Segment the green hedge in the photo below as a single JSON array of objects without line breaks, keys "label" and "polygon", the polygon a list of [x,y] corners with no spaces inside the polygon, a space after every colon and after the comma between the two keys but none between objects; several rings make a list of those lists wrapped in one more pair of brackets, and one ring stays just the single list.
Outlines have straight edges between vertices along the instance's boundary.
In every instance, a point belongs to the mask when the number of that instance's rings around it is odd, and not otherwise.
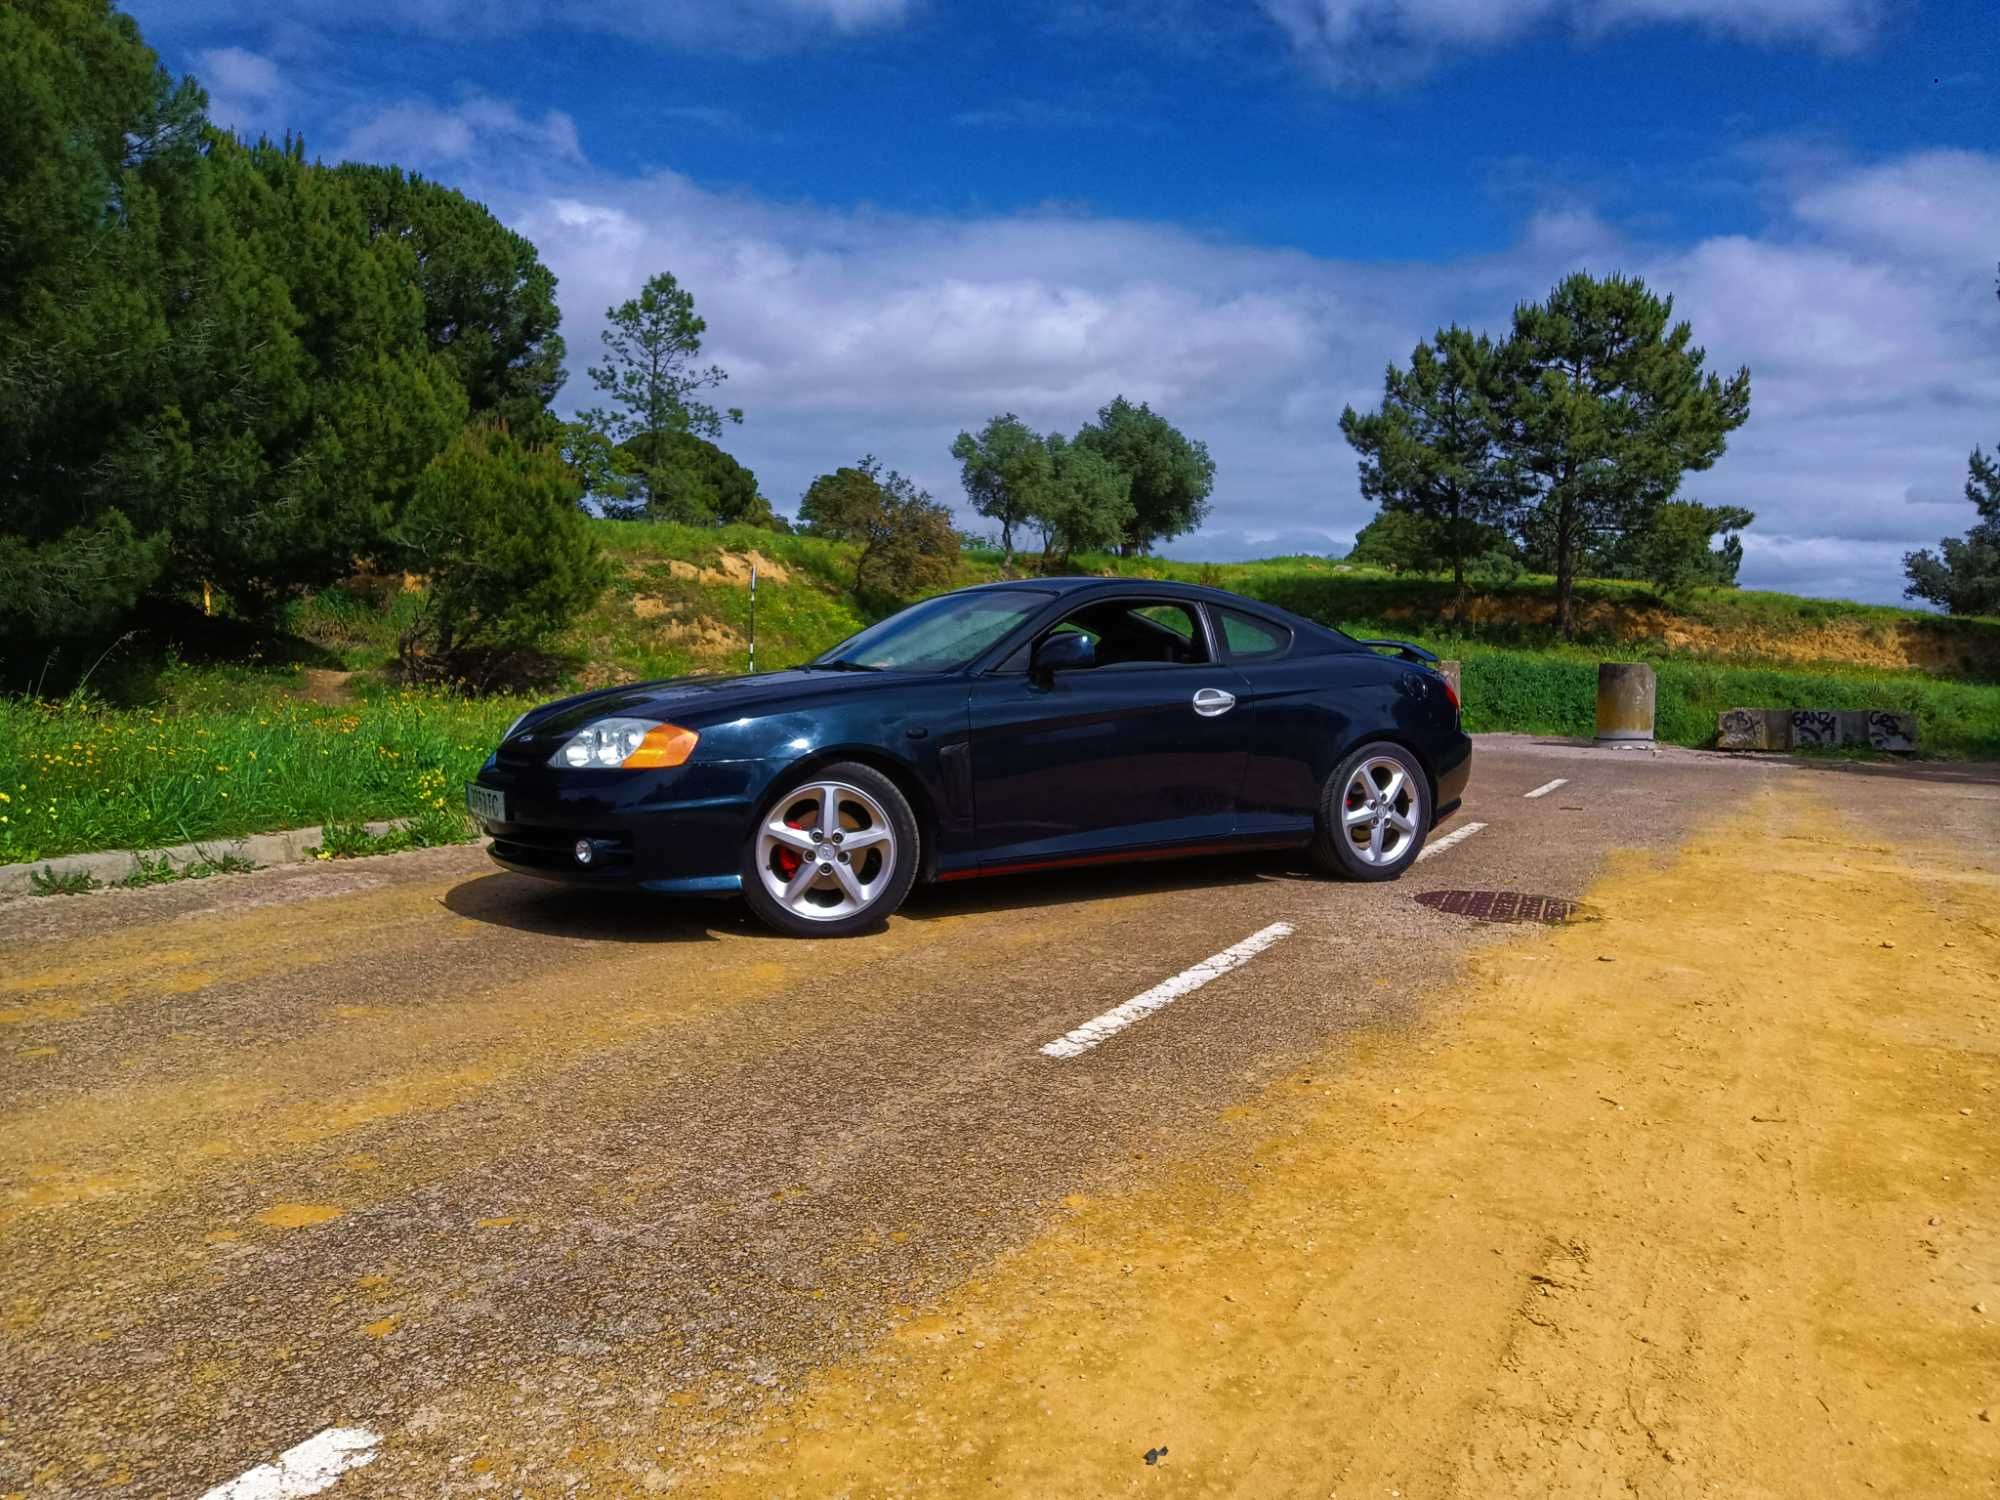
[{"label": "green hedge", "polygon": [[[1690,746],[1713,744],[1718,714],[1732,707],[1883,709],[1918,715],[1921,748],[1928,754],[1974,758],[2000,758],[2000,685],[1955,682],[1912,673],[1764,668],[1668,658],[1649,661],[1658,675],[1657,734],[1665,742]],[[1467,728],[1475,732],[1498,731],[1587,736],[1594,730],[1597,658],[1586,653],[1557,654],[1492,648],[1462,641],[1432,640],[1432,650],[1462,659]]]}]

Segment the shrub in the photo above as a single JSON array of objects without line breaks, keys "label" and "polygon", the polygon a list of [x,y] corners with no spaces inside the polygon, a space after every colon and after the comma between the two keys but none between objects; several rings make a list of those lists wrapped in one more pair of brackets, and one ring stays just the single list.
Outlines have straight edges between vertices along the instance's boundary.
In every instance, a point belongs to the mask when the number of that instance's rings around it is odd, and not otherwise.
[{"label": "shrub", "polygon": [[866,456],[857,466],[817,477],[802,498],[798,519],[811,533],[858,544],[854,585],[857,596],[905,600],[948,585],[959,557],[959,540],[948,509],[895,470],[885,471],[873,456]]},{"label": "shrub", "polygon": [[429,576],[429,593],[422,610],[403,635],[405,668],[420,676],[463,671],[474,659],[536,648],[567,626],[596,600],[611,576],[580,507],[578,486],[556,451],[522,445],[502,427],[470,427],[420,476],[398,531],[410,568]]}]

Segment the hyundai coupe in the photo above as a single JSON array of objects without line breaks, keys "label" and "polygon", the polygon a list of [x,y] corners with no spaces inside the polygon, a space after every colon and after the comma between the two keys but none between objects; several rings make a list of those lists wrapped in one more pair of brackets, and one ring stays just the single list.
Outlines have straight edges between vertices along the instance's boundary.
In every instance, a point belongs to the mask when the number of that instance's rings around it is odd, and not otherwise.
[{"label": "hyundai coupe", "polygon": [[467,789],[468,808],[491,838],[490,855],[508,870],[591,886],[743,897],[760,918],[787,934],[841,936],[878,926],[921,880],[950,881],[1090,864],[1264,848],[1303,848],[1324,872],[1361,880],[1390,880],[1411,866],[1433,826],[1459,805],[1472,756],[1455,692],[1425,652],[1400,642],[1363,642],[1273,607],[1214,589],[1130,578],[1003,581],[918,602],[791,671],[616,686],[544,705],[519,719]]}]

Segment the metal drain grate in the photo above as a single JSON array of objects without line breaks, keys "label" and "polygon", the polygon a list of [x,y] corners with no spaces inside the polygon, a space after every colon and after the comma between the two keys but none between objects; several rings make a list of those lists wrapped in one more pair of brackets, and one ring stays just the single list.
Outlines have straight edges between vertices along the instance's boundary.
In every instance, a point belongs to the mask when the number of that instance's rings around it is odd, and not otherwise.
[{"label": "metal drain grate", "polygon": [[1505,891],[1477,890],[1437,890],[1417,894],[1414,900],[1437,911],[1486,922],[1559,924],[1573,919],[1587,919],[1590,914],[1580,903],[1551,896]]}]

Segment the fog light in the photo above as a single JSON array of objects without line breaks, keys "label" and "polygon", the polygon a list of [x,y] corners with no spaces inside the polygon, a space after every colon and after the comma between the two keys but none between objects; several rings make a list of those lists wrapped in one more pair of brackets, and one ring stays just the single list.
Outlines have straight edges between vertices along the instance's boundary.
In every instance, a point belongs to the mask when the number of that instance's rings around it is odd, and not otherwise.
[{"label": "fog light", "polygon": [[587,865],[591,863],[593,856],[593,847],[590,841],[586,839],[580,839],[575,843],[574,852],[576,861],[581,865]]}]

